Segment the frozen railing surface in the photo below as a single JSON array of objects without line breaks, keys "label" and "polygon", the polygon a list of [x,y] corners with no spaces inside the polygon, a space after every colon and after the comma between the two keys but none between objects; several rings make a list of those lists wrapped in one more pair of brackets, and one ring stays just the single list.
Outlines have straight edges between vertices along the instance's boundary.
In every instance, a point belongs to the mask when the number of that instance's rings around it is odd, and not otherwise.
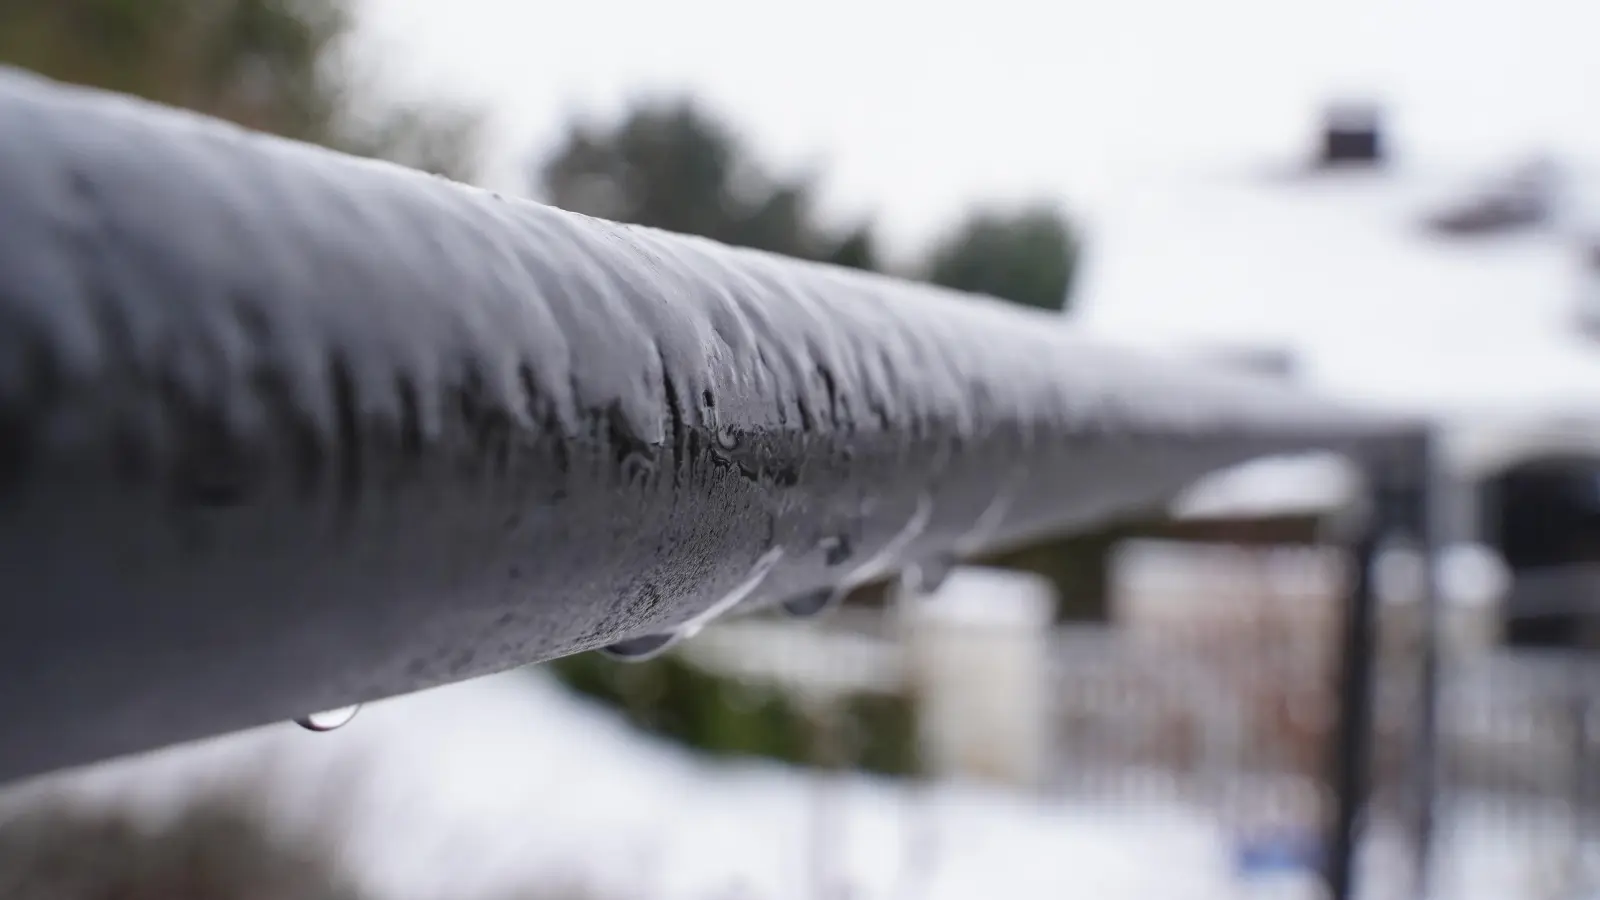
[{"label": "frozen railing surface", "polygon": [[0,779],[414,690],[640,636],[683,632],[731,606],[805,596],[924,562],[1090,523],[1167,498],[1200,474],[1259,454],[1366,441],[1397,427],[1243,376],[1146,360],[1083,342],[1058,319],[977,298],[614,224],[243,131],[203,118],[7,71],[0,73],[0,685]]}]

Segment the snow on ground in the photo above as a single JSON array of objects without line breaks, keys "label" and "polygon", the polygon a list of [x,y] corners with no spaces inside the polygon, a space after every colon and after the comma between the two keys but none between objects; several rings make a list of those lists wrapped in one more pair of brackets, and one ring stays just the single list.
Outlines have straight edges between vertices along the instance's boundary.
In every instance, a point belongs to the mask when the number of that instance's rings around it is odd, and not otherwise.
[{"label": "snow on ground", "polygon": [[856,897],[970,898],[975,897],[1209,898],[1231,896],[1226,849],[1202,816],[1162,807],[1078,811],[970,787],[917,788],[866,778],[817,779],[775,766],[712,764],[636,735],[607,714],[570,697],[543,680],[520,672],[375,704],[338,732],[316,735],[285,724],[26,784],[24,792],[66,791],[92,800],[126,802],[157,816],[172,808],[180,792],[243,773],[267,778],[274,787],[275,814],[308,827],[319,821],[348,821],[345,856],[374,887],[394,898],[489,896],[532,884],[576,881],[615,895],[671,898],[816,896],[819,868]]},{"label": "snow on ground", "polygon": [[[825,896],[946,900],[977,898],[1079,897],[1100,900],[1178,900],[1252,896],[1233,880],[1227,837],[1205,813],[1167,802],[1072,805],[950,784],[922,787],[862,777],[825,779],[772,765],[711,763],[630,731],[617,719],[529,673],[512,673],[371,705],[344,729],[325,735],[281,725],[42,779],[11,790],[11,802],[63,792],[87,801],[131,806],[154,818],[166,815],[189,793],[229,778],[252,777],[271,785],[272,814],[291,827],[344,831],[339,843],[349,865],[382,896],[396,898],[491,898],[536,886],[582,885],[594,897],[790,899]],[[1490,831],[1476,837],[1469,829],[1452,837],[1453,851],[1471,864],[1445,893],[1456,898],[1529,897],[1530,850]],[[1273,897],[1311,897],[1301,878],[1271,887]]]}]

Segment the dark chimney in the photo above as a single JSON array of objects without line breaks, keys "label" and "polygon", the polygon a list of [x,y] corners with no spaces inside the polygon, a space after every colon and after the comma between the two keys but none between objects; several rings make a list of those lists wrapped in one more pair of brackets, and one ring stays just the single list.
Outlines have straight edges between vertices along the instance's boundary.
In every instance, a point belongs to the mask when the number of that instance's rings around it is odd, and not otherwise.
[{"label": "dark chimney", "polygon": [[1385,150],[1382,128],[1381,113],[1375,105],[1363,103],[1341,103],[1332,105],[1325,111],[1318,165],[1323,168],[1377,166],[1384,162]]}]

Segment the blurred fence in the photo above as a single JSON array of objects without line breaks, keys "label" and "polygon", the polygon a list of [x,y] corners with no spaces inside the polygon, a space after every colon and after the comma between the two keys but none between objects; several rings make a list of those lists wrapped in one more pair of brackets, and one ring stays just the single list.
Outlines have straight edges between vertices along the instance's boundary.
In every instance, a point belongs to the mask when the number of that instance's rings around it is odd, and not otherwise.
[{"label": "blurred fence", "polygon": [[1439,845],[1435,860],[1441,888],[1458,890],[1475,878],[1495,878],[1527,897],[1591,898],[1600,894],[1600,657],[1590,654],[1515,651],[1459,661],[1443,684]]},{"label": "blurred fence", "polygon": [[[1248,870],[1263,845],[1279,845],[1278,866],[1312,872],[1335,795],[1327,777],[1338,708],[1334,620],[1326,606],[1309,605],[1291,621],[1236,616],[1227,630],[1175,617],[1155,629],[1112,624],[1058,627],[1049,632],[1045,690],[1047,773],[1039,787],[1047,801],[1082,810],[1169,807],[1204,816],[1235,865]],[[1513,896],[1536,900],[1592,897],[1600,887],[1600,657],[1492,649],[1462,654],[1445,666],[1439,694],[1438,768],[1431,896],[1442,898]],[[915,638],[895,613],[851,608],[821,624],[752,619],[715,628],[683,649],[684,660],[739,681],[777,686],[827,702],[856,693],[911,696],[918,705],[928,701],[910,663]],[[1388,651],[1379,666],[1372,740],[1372,802],[1364,818],[1360,894],[1367,897],[1408,896],[1414,885],[1406,863],[1413,851],[1418,693],[1416,654],[1397,636],[1409,624],[1403,607],[1382,615]]]},{"label": "blurred fence", "polygon": [[[1261,653],[1226,658],[1183,648],[1181,634],[1159,644],[1142,644],[1108,629],[1083,629],[1060,636],[1053,692],[1057,699],[1058,786],[1070,800],[1114,803],[1161,798],[1203,806],[1227,829],[1314,827],[1328,800],[1320,754],[1327,741],[1333,701],[1325,674]],[[1600,881],[1600,658],[1497,651],[1451,664],[1441,684],[1437,839],[1432,862],[1438,897],[1486,896],[1486,880],[1515,896],[1531,898],[1593,897]],[[1416,700],[1403,667],[1380,676],[1373,815],[1394,824],[1404,810],[1408,771],[1404,763]],[[1395,831],[1369,828],[1372,840],[1393,839]]]},{"label": "blurred fence", "polygon": [[1291,659],[1273,659],[1266,653],[1221,652],[1175,634],[1143,641],[1109,628],[1078,628],[1059,633],[1051,671],[1058,788],[1069,796],[1102,799],[1155,790],[1176,798],[1228,807],[1249,802],[1243,786],[1253,784],[1288,801],[1288,794],[1301,793],[1300,805],[1314,797],[1326,763],[1322,755],[1332,723],[1329,673]]}]

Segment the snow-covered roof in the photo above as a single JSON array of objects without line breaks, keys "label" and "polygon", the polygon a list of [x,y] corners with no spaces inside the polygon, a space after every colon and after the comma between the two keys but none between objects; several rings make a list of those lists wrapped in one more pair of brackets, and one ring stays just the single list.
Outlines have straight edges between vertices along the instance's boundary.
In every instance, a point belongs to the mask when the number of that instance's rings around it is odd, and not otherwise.
[{"label": "snow-covered roof", "polygon": [[[1594,263],[1600,213],[1600,171],[1569,159],[1479,161],[1454,164],[1402,157],[1373,165],[1319,170],[1303,162],[1224,170],[1176,167],[1110,175],[1083,210],[1089,235],[1073,319],[1094,336],[1181,356],[1214,355],[1222,364],[1253,365],[1338,399],[1442,420],[1446,464],[1461,477],[1476,479],[1532,453],[1600,453],[1600,343],[1583,322],[1600,295],[1600,267]],[[1172,504],[1175,516],[1246,516],[1334,509],[1361,485],[1348,465],[1324,458],[1261,461],[1205,478]]]},{"label": "snow-covered roof", "polygon": [[1596,181],[1572,166],[1564,168],[1550,223],[1473,236],[1443,234],[1429,221],[1474,201],[1501,196],[1512,181],[1494,172],[1403,160],[1384,167],[1322,171],[1292,170],[1223,173],[1167,170],[1125,180],[1086,213],[1089,237],[1074,317],[1086,331],[1123,342],[1191,352],[1196,346],[1245,344],[1282,349],[1293,357],[1297,378],[1315,390],[1349,401],[1453,418],[1504,410],[1600,414],[1600,346],[1576,326],[1585,269],[1583,251]]},{"label": "snow-covered roof", "polygon": [[[1358,500],[1364,485],[1362,473],[1350,459],[1335,453],[1320,452],[1261,458],[1213,473],[1196,481],[1169,504],[1171,514],[1181,519],[1325,514]],[[1469,484],[1491,476],[1511,465],[1533,457],[1568,456],[1600,458],[1600,423],[1594,418],[1532,414],[1501,415],[1487,414],[1452,419],[1442,437],[1440,458],[1447,472]]]},{"label": "snow-covered roof", "polygon": [[1196,482],[1171,504],[1171,513],[1179,518],[1320,514],[1341,507],[1357,497],[1362,485],[1361,473],[1350,460],[1336,454],[1317,453],[1301,455],[1264,458],[1212,474]]},{"label": "snow-covered roof", "polygon": [[[1600,429],[1593,415],[1551,416],[1534,414],[1485,416],[1478,421],[1460,421],[1452,428],[1444,445],[1445,460],[1452,470],[1467,478],[1476,479],[1492,475],[1510,465],[1533,456],[1579,456],[1600,458]],[[1600,407],[1600,401],[1591,401],[1590,407]]]},{"label": "snow-covered roof", "polygon": [[[1594,263],[1600,208],[1600,170],[1549,158],[1454,165],[1402,157],[1374,165],[1321,170],[1304,163],[1225,171],[1175,167],[1109,178],[1085,211],[1089,237],[1073,317],[1082,329],[1103,338],[1185,356],[1209,353],[1223,363],[1260,366],[1336,399],[1436,418],[1443,423],[1445,462],[1456,475],[1472,480],[1536,452],[1600,452],[1600,342],[1581,323],[1600,292],[1600,269]],[[1351,498],[1361,482],[1347,464],[1325,458],[1267,459],[1203,479],[1173,504],[1173,514],[1219,516],[1331,510]]]}]

